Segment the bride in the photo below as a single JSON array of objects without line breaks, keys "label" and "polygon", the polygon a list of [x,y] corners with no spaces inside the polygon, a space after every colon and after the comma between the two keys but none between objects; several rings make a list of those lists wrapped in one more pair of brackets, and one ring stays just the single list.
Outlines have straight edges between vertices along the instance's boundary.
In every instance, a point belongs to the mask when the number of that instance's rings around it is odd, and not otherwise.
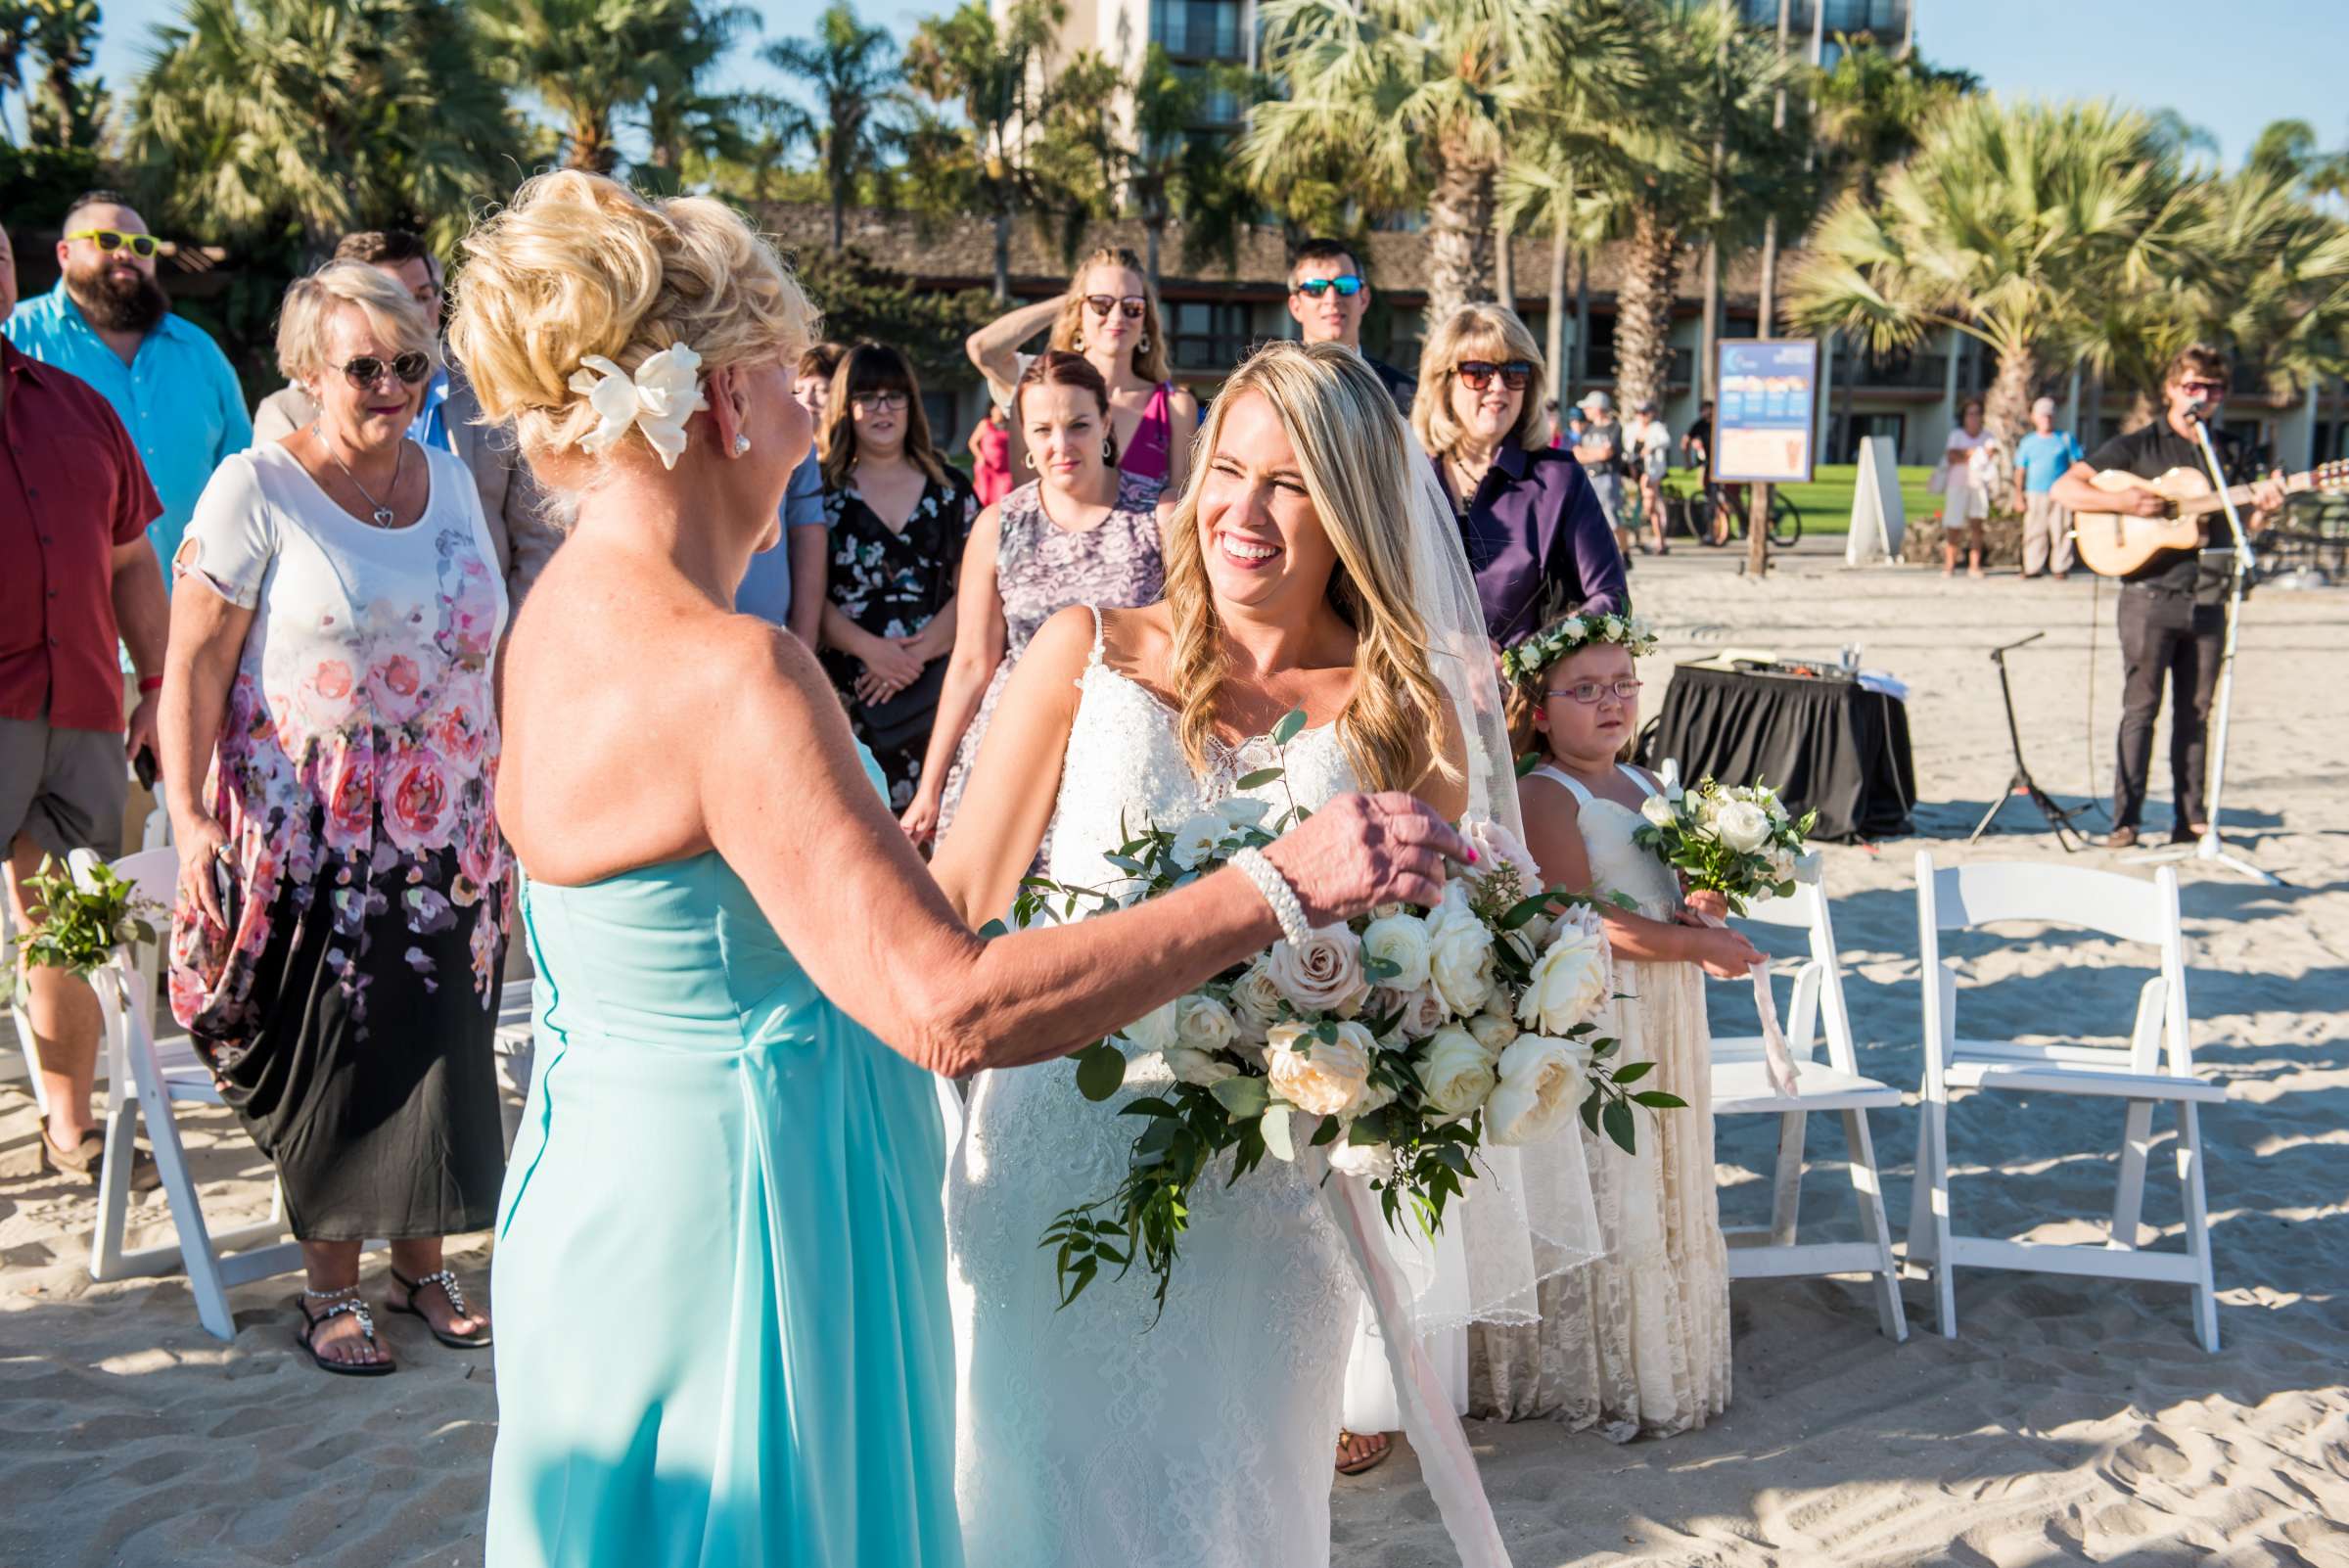
[{"label": "bride", "polygon": [[[1342,346],[1267,346],[1228,379],[1199,440],[1200,462],[1168,527],[1166,601],[1142,610],[1067,609],[1044,625],[1007,687],[955,825],[932,866],[944,890],[973,925],[1005,911],[1051,821],[1050,877],[1091,886],[1120,876],[1104,859],[1144,820],[1167,824],[1233,796],[1312,808],[1354,789],[1408,789],[1448,818],[1489,806],[1489,780],[1509,775],[1490,704],[1467,701],[1469,670],[1490,671],[1480,634],[1449,638],[1420,612],[1432,579],[1461,582],[1463,628],[1474,617],[1463,565],[1414,557],[1414,453],[1381,383]],[[950,1286],[958,1346],[957,1494],[970,1568],[1323,1568],[1329,1560],[1329,1470],[1358,1293],[1345,1240],[1321,1201],[1319,1151],[1196,1190],[1182,1257],[1162,1317],[1141,1276],[1100,1280],[1063,1313],[1040,1237],[1056,1212],[1115,1186],[1132,1143],[1133,1122],[1080,1098],[1065,1066],[982,1073],[947,1181]],[[1280,751],[1263,737],[1296,708],[1308,726]],[[1244,786],[1246,776],[1275,765],[1280,780]],[[1132,1066],[1129,1086],[1164,1067]]]}]

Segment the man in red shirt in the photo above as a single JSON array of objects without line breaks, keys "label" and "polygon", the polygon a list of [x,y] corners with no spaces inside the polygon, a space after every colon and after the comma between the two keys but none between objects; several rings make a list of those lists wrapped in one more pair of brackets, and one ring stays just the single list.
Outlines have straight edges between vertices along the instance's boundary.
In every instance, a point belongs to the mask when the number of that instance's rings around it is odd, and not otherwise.
[{"label": "man in red shirt", "polygon": [[[125,757],[153,749],[168,615],[161,570],[144,529],[162,510],[137,452],[110,404],[87,383],[25,356],[0,338],[0,837],[8,846],[7,895],[20,927],[38,925],[23,883],[49,856],[87,847],[110,858],[118,853],[126,792]],[[25,996],[48,1104],[42,1155],[49,1171],[94,1181],[104,1144],[90,1112],[102,1014],[88,985],[56,967],[25,965]],[[139,678],[139,700],[125,724],[116,642],[127,642]],[[0,229],[0,321],[17,304],[13,252]],[[154,1185],[151,1158],[142,1154],[133,1185]]]}]

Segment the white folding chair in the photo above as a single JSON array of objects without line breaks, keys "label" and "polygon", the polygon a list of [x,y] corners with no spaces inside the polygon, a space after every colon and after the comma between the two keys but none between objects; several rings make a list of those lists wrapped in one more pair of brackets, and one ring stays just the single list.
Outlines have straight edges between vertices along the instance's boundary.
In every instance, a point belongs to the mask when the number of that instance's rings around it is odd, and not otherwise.
[{"label": "white folding chair", "polygon": [[[179,1103],[222,1104],[212,1077],[184,1036],[159,1046],[152,1029],[161,941],[117,949],[108,966],[92,978],[104,1015],[104,1048],[109,1084],[98,1217],[91,1246],[90,1272],[98,1281],[154,1275],[184,1266],[204,1327],[222,1340],[235,1337],[226,1292],[232,1286],[301,1268],[300,1247],[285,1236],[282,1191],[273,1190],[270,1217],[215,1235],[205,1220],[171,1107]],[[143,1120],[177,1235],[175,1244],[126,1250],[124,1243],[135,1134]],[[115,870],[144,897],[169,906],[177,875],[177,852],[166,848],[142,852],[115,863]]]},{"label": "white folding chair", "polygon": [[[1959,1267],[2034,1270],[2190,1285],[2197,1336],[2208,1353],[2219,1346],[2197,1107],[2226,1099],[2226,1085],[2197,1077],[2192,1059],[2176,874],[2164,865],[2150,882],[2108,872],[2047,864],[1994,863],[1936,869],[1928,853],[1916,859],[1924,1042],[1923,1099],[1907,1260],[1934,1279],[1940,1332],[1956,1337],[1953,1274]],[[2117,1098],[2126,1105],[2111,1234],[2104,1246],[2038,1243],[1954,1234],[1947,1123],[1952,1093],[1972,1090]],[[1956,1027],[1958,962],[1940,957],[1939,933],[2017,920],[2072,926],[2159,948],[2159,971],[2141,991],[2134,1028],[2127,1046],[2040,1044],[1962,1038]],[[2140,1222],[2153,1109],[2160,1102],[2175,1106],[2180,1130],[2176,1161],[2184,1207],[2185,1254],[2140,1251]]]},{"label": "white folding chair", "polygon": [[[1796,970],[1782,1027],[1799,1071],[1796,1094],[1782,1095],[1769,1078],[1761,1036],[1713,1038],[1711,1091],[1714,1116],[1775,1115],[1780,1127],[1770,1225],[1727,1228],[1729,1277],[1746,1278],[1859,1273],[1869,1274],[1882,1333],[1904,1342],[1908,1332],[1866,1112],[1900,1106],[1901,1090],[1860,1074],[1825,890],[1818,880],[1796,886],[1793,895],[1754,904],[1743,919],[1808,931],[1810,957]],[[1847,1167],[1864,1238],[1856,1242],[1799,1243],[1796,1236],[1808,1117],[1829,1111],[1840,1115],[1845,1135]],[[1827,1060],[1819,1062],[1817,1049],[1822,1012]]]},{"label": "white folding chair", "polygon": [[36,1040],[31,1028],[26,994],[19,982],[18,945],[23,935],[16,926],[13,913],[13,901],[0,889],[0,961],[6,964],[6,984],[9,989],[11,1022],[36,1105],[45,1123],[48,1111],[47,1096]]}]

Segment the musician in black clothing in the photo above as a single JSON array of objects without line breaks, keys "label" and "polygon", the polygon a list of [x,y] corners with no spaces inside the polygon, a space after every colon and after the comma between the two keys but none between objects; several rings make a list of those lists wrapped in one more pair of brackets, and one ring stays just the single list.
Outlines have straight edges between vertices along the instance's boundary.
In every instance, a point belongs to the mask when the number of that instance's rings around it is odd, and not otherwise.
[{"label": "musician in black clothing", "polygon": [[[2218,672],[2233,558],[2174,549],[2161,551],[2123,579],[2117,618],[2126,679],[2114,779],[2114,828],[2104,843],[2115,850],[2136,845],[2150,767],[2153,730],[2166,683],[2172,690],[2173,842],[2192,842],[2208,831],[2204,796],[2207,719]],[[2199,403],[2230,484],[2254,482],[2250,454],[2216,425],[2229,387],[2230,361],[2215,347],[2196,344],[2176,354],[2164,377],[2162,417],[2139,431],[2113,438],[2058,478],[2051,489],[2058,504],[2076,513],[2122,513],[2153,519],[2167,514],[2168,502],[2151,490],[2101,491],[2092,482],[2099,471],[2120,470],[2150,480],[2181,467],[2208,477],[2191,410]],[[2283,506],[2283,489],[2278,478],[2255,482],[2248,527],[2261,528]]]}]

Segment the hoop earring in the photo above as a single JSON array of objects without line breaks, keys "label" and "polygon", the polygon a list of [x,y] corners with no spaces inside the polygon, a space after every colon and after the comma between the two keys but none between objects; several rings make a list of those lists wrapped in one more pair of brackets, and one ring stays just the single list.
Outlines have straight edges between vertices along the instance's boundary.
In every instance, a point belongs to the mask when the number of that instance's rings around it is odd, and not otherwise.
[{"label": "hoop earring", "polygon": [[1114,437],[1105,437],[1103,447],[1103,459],[1109,465],[1114,468],[1118,461],[1118,453]]},{"label": "hoop earring", "polygon": [[1151,346],[1151,340],[1145,332],[1137,341],[1135,351],[1137,355],[1147,353]]},{"label": "hoop earring", "polygon": [[1038,467],[1034,453],[1031,451],[1024,454],[1024,463],[1026,468],[1031,471],[1036,471]]}]

